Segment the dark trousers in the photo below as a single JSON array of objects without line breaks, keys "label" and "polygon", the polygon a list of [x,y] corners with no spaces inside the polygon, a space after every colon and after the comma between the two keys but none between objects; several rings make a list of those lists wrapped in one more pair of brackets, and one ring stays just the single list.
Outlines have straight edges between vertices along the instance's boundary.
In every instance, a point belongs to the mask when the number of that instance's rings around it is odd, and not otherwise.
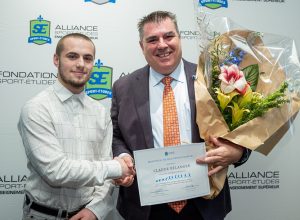
[{"label": "dark trousers", "polygon": [[183,208],[179,214],[176,212],[166,204],[155,205],[151,206],[151,211],[150,215],[149,220],[203,220],[203,219],[199,211],[190,199],[187,204],[184,208]]}]

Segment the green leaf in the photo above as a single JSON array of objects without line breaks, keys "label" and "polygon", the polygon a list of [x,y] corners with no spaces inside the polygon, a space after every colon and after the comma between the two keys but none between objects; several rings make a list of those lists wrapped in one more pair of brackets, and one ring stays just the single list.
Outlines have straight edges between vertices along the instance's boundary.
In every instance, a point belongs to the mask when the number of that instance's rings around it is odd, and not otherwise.
[{"label": "green leaf", "polygon": [[252,90],[253,91],[255,91],[257,86],[259,74],[259,69],[258,64],[253,64],[248,66],[243,69],[242,70],[244,74],[246,81],[249,83]]}]

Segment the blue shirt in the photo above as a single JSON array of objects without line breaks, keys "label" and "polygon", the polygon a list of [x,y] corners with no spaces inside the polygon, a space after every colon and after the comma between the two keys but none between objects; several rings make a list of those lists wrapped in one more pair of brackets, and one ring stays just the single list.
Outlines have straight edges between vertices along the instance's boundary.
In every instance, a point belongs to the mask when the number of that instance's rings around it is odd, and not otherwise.
[{"label": "blue shirt", "polygon": [[[181,61],[175,70],[169,76],[174,79],[171,84],[174,94],[175,98],[178,117],[179,121],[180,135],[181,144],[191,143],[191,118],[190,105],[186,77],[184,70],[184,65],[182,59]],[[150,112],[151,118],[152,130],[154,141],[154,147],[159,148],[164,147],[163,140],[163,96],[164,84],[160,81],[166,76],[159,73],[150,67],[149,82],[149,90]]]}]

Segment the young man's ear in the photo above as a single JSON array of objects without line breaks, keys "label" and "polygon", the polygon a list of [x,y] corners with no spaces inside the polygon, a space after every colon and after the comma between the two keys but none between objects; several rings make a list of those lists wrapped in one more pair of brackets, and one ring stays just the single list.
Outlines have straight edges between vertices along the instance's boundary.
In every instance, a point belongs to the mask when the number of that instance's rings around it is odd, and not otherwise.
[{"label": "young man's ear", "polygon": [[56,67],[60,66],[59,65],[59,58],[57,54],[54,54],[53,58],[53,62]]}]

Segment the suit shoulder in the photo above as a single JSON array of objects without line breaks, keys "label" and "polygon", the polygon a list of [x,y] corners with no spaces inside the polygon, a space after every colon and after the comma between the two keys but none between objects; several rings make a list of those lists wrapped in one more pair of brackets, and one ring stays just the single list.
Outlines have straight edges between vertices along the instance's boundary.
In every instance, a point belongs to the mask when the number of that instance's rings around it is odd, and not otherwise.
[{"label": "suit shoulder", "polygon": [[149,71],[149,66],[147,65],[143,67],[139,69],[138,69],[127,75],[123,76],[115,81],[114,84],[114,86],[124,85],[124,84],[128,85],[133,81],[138,78],[143,76],[143,75],[148,73]]},{"label": "suit shoulder", "polygon": [[197,66],[197,64],[190,62],[184,59],[183,58],[184,64],[184,65],[189,67],[192,68],[196,68]]}]

